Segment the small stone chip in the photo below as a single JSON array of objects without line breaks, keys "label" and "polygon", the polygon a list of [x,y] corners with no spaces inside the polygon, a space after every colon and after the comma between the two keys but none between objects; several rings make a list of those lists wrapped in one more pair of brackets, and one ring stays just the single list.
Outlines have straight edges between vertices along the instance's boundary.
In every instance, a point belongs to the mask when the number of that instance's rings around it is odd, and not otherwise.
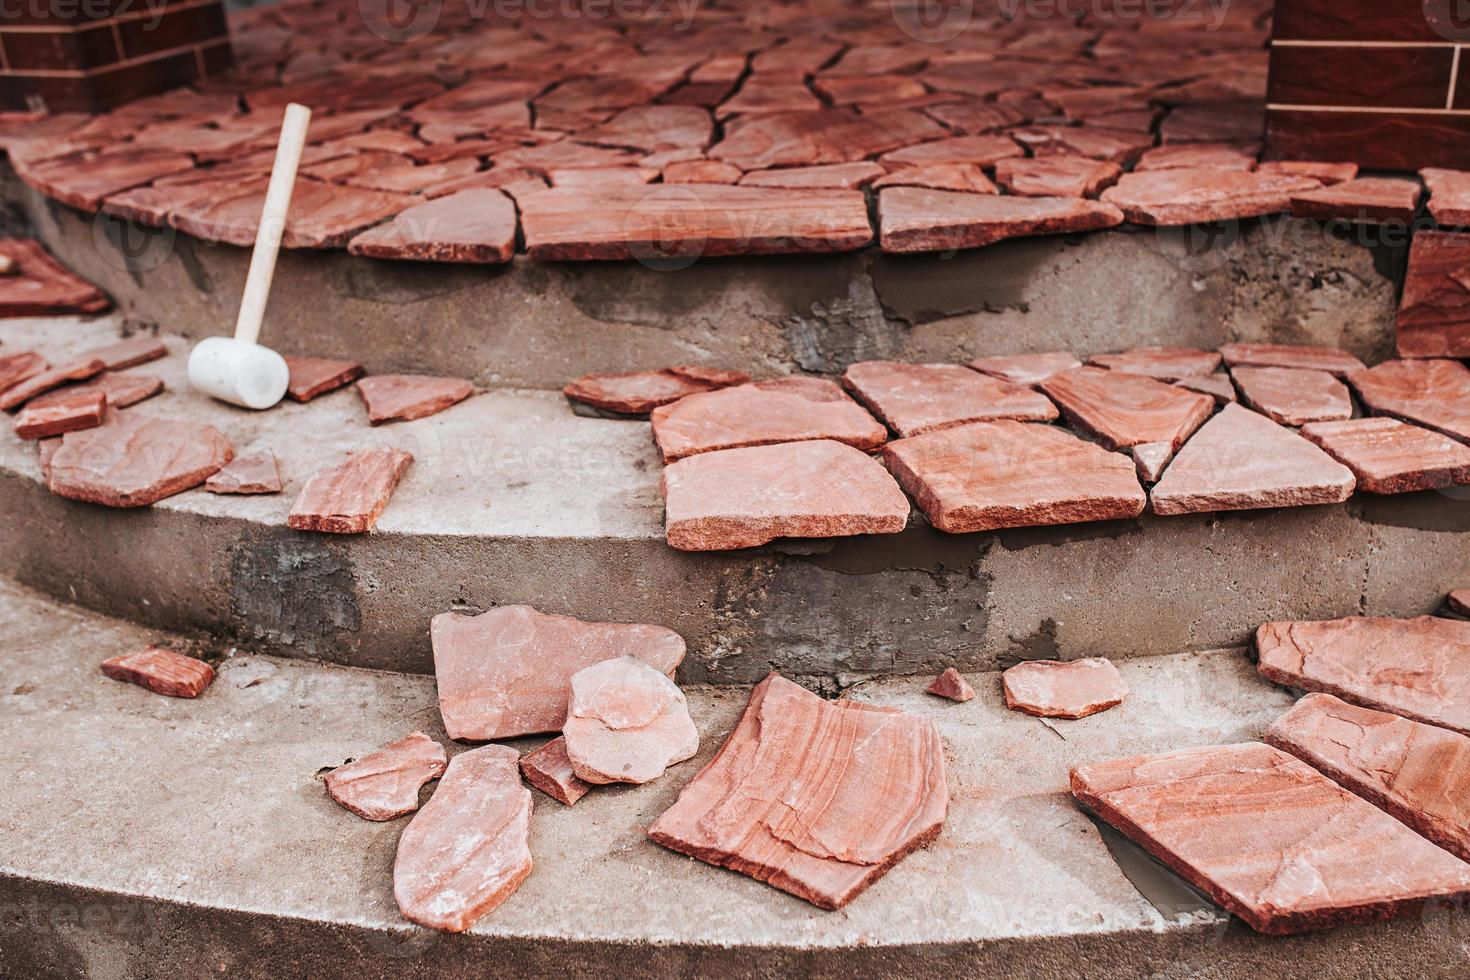
[{"label": "small stone chip", "polygon": [[1002,676],[1007,707],[1033,716],[1080,719],[1120,704],[1128,694],[1128,687],[1111,661],[1105,658],[1088,658],[1072,661],[1027,661],[1006,670]]},{"label": "small stone chip", "polygon": [[364,367],[356,361],[286,356],[285,360],[289,368],[288,396],[298,402],[307,402],[320,395],[344,386],[362,377],[364,373]]},{"label": "small stone chip", "polygon": [[965,678],[953,667],[949,667],[936,677],[926,689],[927,693],[956,702],[962,703],[971,700],[975,695],[974,690]]},{"label": "small stone chip", "polygon": [[460,379],[417,375],[375,375],[358,380],[357,388],[367,410],[370,423],[376,425],[388,422],[418,419],[438,413],[469,397],[473,392],[473,385],[468,381]]},{"label": "small stone chip", "polygon": [[45,405],[38,405],[33,402],[25,406],[15,420],[14,427],[16,434],[23,439],[38,439],[94,427],[103,423],[108,401],[101,392],[70,393],[66,398],[53,400]]},{"label": "small stone chip", "polygon": [[441,745],[422,732],[415,731],[404,738],[384,746],[352,762],[332,770],[324,776],[325,789],[335,801],[356,815],[371,821],[387,821],[419,809],[419,791],[424,784],[441,776],[447,767],[446,753]]},{"label": "small stone chip", "polygon": [[288,517],[288,526],[294,529],[334,533],[363,533],[372,530],[414,457],[410,453],[392,448],[377,448],[352,455],[340,465],[317,473],[309,479],[297,498]]},{"label": "small stone chip", "polygon": [[283,484],[276,457],[267,449],[238,457],[206,481],[204,487],[206,491],[217,494],[272,494],[282,492]]},{"label": "small stone chip", "polygon": [[193,699],[201,695],[214,679],[215,673],[209,663],[151,644],[140,651],[111,658],[101,664],[102,673],[113,679],[138,685],[158,694],[172,697]]},{"label": "small stone chip", "polygon": [[527,782],[566,806],[572,806],[594,787],[590,784],[579,778],[574,771],[567,751],[564,737],[558,736],[523,756],[520,761],[521,771]]}]

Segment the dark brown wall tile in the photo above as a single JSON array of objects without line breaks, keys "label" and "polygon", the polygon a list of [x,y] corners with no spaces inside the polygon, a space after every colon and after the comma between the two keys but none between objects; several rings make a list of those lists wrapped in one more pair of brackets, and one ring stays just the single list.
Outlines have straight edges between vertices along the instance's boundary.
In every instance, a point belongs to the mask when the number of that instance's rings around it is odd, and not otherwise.
[{"label": "dark brown wall tile", "polygon": [[1453,46],[1437,47],[1374,48],[1311,46],[1303,47],[1273,46],[1270,56],[1269,102],[1299,105],[1344,105],[1380,107],[1445,108],[1447,101],[1454,57]]},{"label": "dark brown wall tile", "polygon": [[225,35],[227,31],[222,3],[190,8],[164,13],[159,17],[124,21],[119,24],[125,58],[129,59],[199,43]]},{"label": "dark brown wall tile", "polygon": [[1346,112],[1299,110],[1269,110],[1267,117],[1267,158],[1354,162],[1367,169],[1415,171],[1423,167],[1470,168],[1470,117],[1438,114]]},{"label": "dark brown wall tile", "polygon": [[1306,0],[1278,0],[1275,9],[1273,36],[1278,39],[1383,41],[1388,40],[1438,41],[1443,40],[1470,40],[1470,13],[1460,10],[1461,0]]},{"label": "dark brown wall tile", "polygon": [[196,55],[192,47],[173,54],[96,73],[92,77],[99,105],[110,108],[145,95],[189,84],[198,78]]}]

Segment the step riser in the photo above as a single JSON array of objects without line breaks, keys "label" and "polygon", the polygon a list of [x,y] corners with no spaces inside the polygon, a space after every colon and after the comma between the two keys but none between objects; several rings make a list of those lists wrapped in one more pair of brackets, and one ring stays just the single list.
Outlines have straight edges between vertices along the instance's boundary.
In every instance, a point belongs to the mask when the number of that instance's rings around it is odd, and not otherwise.
[{"label": "step riser", "polygon": [[895,537],[841,540],[805,556],[768,550],[726,555],[682,555],[658,540],[476,538],[386,534],[349,537],[304,534],[162,508],[122,513],[56,498],[29,479],[12,473],[0,480],[0,573],[59,598],[152,626],[236,638],[253,651],[419,673],[432,672],[427,620],[438,611],[520,603],[585,619],[659,623],[678,630],[690,644],[682,679],[723,684],[753,684],[774,667],[821,687],[866,676],[1001,668],[1021,657],[1130,657],[1245,644],[1262,621],[1355,614],[1415,615],[1433,611],[1446,591],[1470,581],[1470,556],[1461,533],[1470,527],[1470,502],[1435,493],[1378,499],[1359,496],[1343,506],[1019,530],[998,535],[948,536],[919,525]]},{"label": "step riser", "polygon": [[[863,358],[954,361],[980,355],[1063,349],[1089,354],[1151,344],[1215,346],[1237,340],[1330,344],[1375,362],[1391,354],[1396,290],[1406,252],[1402,242],[1371,247],[1326,233],[1316,224],[1280,219],[1230,226],[1219,240],[1203,229],[1130,230],[1011,241],[947,256],[886,257],[874,251],[835,256],[724,259],[701,262],[674,273],[630,263],[536,263],[520,259],[507,269],[375,261],[336,252],[283,251],[276,273],[264,339],[285,353],[361,358],[372,371],[406,370],[473,375],[482,384],[558,389],[577,375],[698,361],[768,375],[797,370],[836,372]],[[109,291],[124,313],[192,338],[232,331],[249,251],[73,211],[12,182],[12,194],[32,217],[41,238],[68,264]]]}]

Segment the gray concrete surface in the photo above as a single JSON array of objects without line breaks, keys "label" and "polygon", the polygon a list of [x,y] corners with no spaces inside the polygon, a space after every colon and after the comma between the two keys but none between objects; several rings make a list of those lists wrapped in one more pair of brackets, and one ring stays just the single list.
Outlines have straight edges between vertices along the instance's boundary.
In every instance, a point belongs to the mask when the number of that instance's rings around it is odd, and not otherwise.
[{"label": "gray concrete surface", "polygon": [[405,820],[368,824],[328,800],[320,774],[414,728],[444,741],[431,680],[239,654],[222,662],[216,683],[197,702],[167,699],[103,678],[95,665],[106,656],[167,636],[60,606],[0,582],[0,628],[8,640],[0,668],[0,776],[14,805],[0,810],[0,975],[94,977],[666,976],[676,972],[731,976],[1009,976],[1232,977],[1269,968],[1271,976],[1464,976],[1468,915],[1448,912],[1291,939],[1257,937],[1187,891],[1163,869],[1112,850],[1064,790],[1070,766],[1113,756],[1253,738],[1292,701],[1289,693],[1260,680],[1240,651],[1139,658],[1120,665],[1133,693],[1121,707],[1078,722],[1045,722],[1004,710],[997,675],[972,675],[978,698],[959,706],[924,695],[918,679],[865,683],[849,695],[934,717],[941,727],[950,774],[951,810],[939,839],[908,858],[842,912],[824,912],[744,877],[660,849],[643,832],[724,739],[745,701],[744,688],[690,688],[690,702],[702,739],[701,754],[648,786],[599,789],[570,810],[536,793],[531,833],[535,871],[509,900],[462,936],[439,935],[404,923],[391,898],[391,860]]},{"label": "gray concrete surface", "polygon": [[[256,414],[197,397],[183,382],[186,344],[170,339],[175,355],[133,370],[164,375],[172,390],[133,411],[205,419],[225,430],[240,451],[270,447],[282,460],[288,492],[274,497],[221,497],[193,490],[141,511],[118,511],[56,498],[42,486],[34,445],[0,432],[0,572],[70,602],[156,626],[249,643],[262,651],[368,667],[428,672],[428,618],[445,608],[471,611],[520,602],[586,619],[661,623],[681,632],[691,648],[681,677],[690,682],[751,683],[777,667],[825,691],[868,676],[999,667],[1025,657],[1134,656],[1243,644],[1263,620],[1367,613],[1409,615],[1433,611],[1446,591],[1470,582],[1470,498],[1430,493],[1387,499],[1361,495],[1340,506],[1180,517],[954,536],[934,531],[917,515],[901,535],[786,544],[729,554],[680,554],[663,543],[658,461],[646,423],[578,418],[554,392],[493,390],[432,418],[371,429],[352,390]],[[345,537],[289,531],[284,519],[305,478],[357,447],[382,443],[409,448],[417,458],[373,535]],[[90,347],[113,334],[110,321],[37,320],[0,324],[5,349],[34,346],[53,354]]]},{"label": "gray concrete surface", "polygon": [[[960,253],[899,257],[868,251],[837,256],[704,260],[679,271],[660,271],[633,262],[535,263],[521,258],[506,268],[375,261],[336,251],[283,251],[264,328],[266,341],[289,353],[359,356],[373,369],[467,372],[486,385],[558,389],[580,373],[639,369],[695,360],[768,375],[796,370],[839,371],[855,360],[878,357],[954,361],[980,355],[1067,348],[1086,355],[1144,344],[1193,344],[1211,347],[1236,339],[1339,344],[1374,362],[1388,355],[1407,242],[1373,228],[1338,234],[1312,222],[1276,219],[1205,229],[1122,229],[1081,236],[1022,239]],[[194,338],[232,330],[249,251],[79,212],[38,195],[12,178],[5,186],[46,243],[68,264],[107,290],[127,315]]]}]

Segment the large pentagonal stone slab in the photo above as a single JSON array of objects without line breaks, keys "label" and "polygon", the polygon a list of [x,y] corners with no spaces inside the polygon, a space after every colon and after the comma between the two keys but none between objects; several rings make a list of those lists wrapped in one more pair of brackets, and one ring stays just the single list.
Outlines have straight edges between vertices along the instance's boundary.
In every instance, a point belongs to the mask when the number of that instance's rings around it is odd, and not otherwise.
[{"label": "large pentagonal stone slab", "polygon": [[1330,373],[1324,371],[1275,367],[1243,367],[1232,368],[1232,375],[1245,403],[1280,424],[1299,427],[1308,423],[1351,419],[1353,410],[1351,397],[1346,386]]},{"label": "large pentagonal stone slab", "polygon": [[1470,442],[1470,369],[1458,361],[1445,359],[1386,361],[1370,369],[1355,371],[1347,376],[1349,383],[1373,413],[1393,416],[1443,433],[1464,442]]},{"label": "large pentagonal stone slab", "polygon": [[1059,416],[1056,407],[1042,393],[953,364],[916,364],[888,361],[866,361],[849,366],[843,377],[844,384],[859,400],[902,437],[977,421],[1012,419],[1024,421],[1049,421]]},{"label": "large pentagonal stone slab", "polygon": [[102,426],[65,434],[50,461],[48,485],[59,496],[115,507],[141,507],[199,485],[233,459],[233,449],[225,436],[213,427],[192,422],[141,415],[134,412],[111,412]]},{"label": "large pentagonal stone slab", "polygon": [[1145,443],[1163,442],[1177,448],[1214,412],[1215,404],[1211,398],[1145,377],[1096,367],[1082,367],[1053,375],[1041,383],[1041,389],[1056,402],[1074,425],[1091,434],[1109,449],[1122,449]]}]

